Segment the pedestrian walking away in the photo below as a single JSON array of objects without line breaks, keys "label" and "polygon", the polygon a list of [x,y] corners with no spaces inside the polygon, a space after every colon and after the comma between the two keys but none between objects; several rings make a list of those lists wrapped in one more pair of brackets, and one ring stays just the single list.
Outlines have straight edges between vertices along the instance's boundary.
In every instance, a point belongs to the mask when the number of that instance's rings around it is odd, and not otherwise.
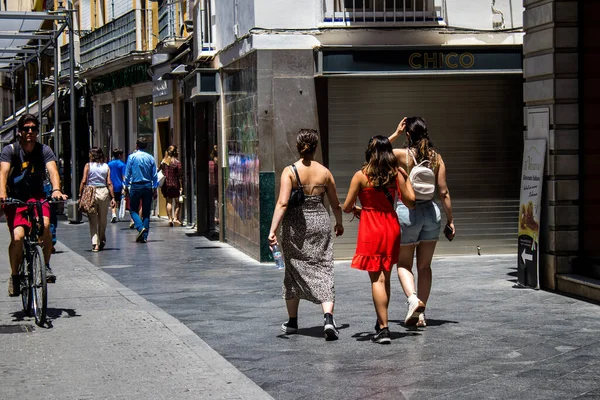
[{"label": "pedestrian walking away", "polygon": [[[161,161],[159,169],[165,176],[165,181],[161,188],[161,192],[166,200],[166,209],[169,225],[171,227],[175,225],[181,226],[182,224],[179,218],[181,204],[179,201],[179,197],[183,195],[183,172],[181,162],[177,159],[178,155],[178,150],[176,146],[169,146],[162,161]],[[172,205],[174,201],[175,206]]]},{"label": "pedestrian walking away", "polygon": [[[25,114],[18,120],[19,140],[3,148],[0,154],[0,203],[9,197],[27,202],[44,200],[46,196],[44,190],[44,181],[47,171],[52,188],[51,197],[57,200],[64,200],[68,197],[61,192],[60,179],[56,162],[56,158],[49,146],[37,142],[39,130],[39,123],[37,117],[31,114]],[[8,250],[11,270],[8,286],[8,292],[10,296],[18,296],[20,292],[20,286],[18,270],[23,257],[23,240],[25,236],[25,230],[30,228],[30,223],[25,214],[27,210],[26,206],[6,206],[2,207],[6,218],[11,240]],[[46,278],[49,283],[55,282],[56,277],[50,267],[50,261],[52,250],[52,239],[50,229],[50,206],[45,202],[42,206],[42,212],[44,228],[42,237],[43,253],[46,266]]]},{"label": "pedestrian walking away", "polygon": [[[388,139],[392,142],[405,133],[407,144],[403,149],[394,149],[394,153],[400,165],[406,168],[414,187],[416,199],[416,208],[410,209],[398,202],[397,211],[402,233],[397,272],[401,284],[407,299],[407,312],[404,322],[408,326],[426,327],[425,309],[430,295],[432,280],[431,263],[440,233],[441,219],[440,211],[433,199],[436,187],[447,218],[445,233],[448,239],[452,240],[456,234],[452,211],[450,195],[446,181],[446,167],[440,153],[436,151],[430,138],[425,120],[420,117],[402,118],[396,130]],[[412,270],[415,251],[418,275],[416,291],[415,280]]]},{"label": "pedestrian walking away", "polygon": [[283,294],[288,314],[288,321],[282,324],[281,330],[286,333],[296,333],[298,329],[298,310],[300,298],[321,305],[324,316],[324,336],[326,340],[337,340],[339,336],[333,317],[335,296],[334,283],[333,242],[330,226],[330,218],[323,202],[326,194],[336,220],[334,228],[336,236],[343,235],[342,214],[334,179],[330,171],[314,159],[318,143],[318,132],[312,129],[301,129],[297,137],[297,149],[300,155],[300,159],[284,170],[281,175],[279,195],[272,220],[268,241],[272,248],[279,243],[276,233],[281,223],[281,243],[285,267],[284,271]]},{"label": "pedestrian walking away", "polygon": [[[134,227],[138,232],[136,242],[146,244],[150,227],[150,216],[153,198],[156,198],[158,185],[157,172],[157,167],[153,156],[145,151],[147,145],[147,141],[145,137],[139,137],[136,143],[136,151],[130,155],[127,160],[124,184],[130,198],[130,213],[134,223]],[[141,202],[142,215],[140,216],[137,206]]]},{"label": "pedestrian walking away", "polygon": [[[388,139],[383,136],[375,136],[370,139],[365,155],[365,162],[360,170],[354,174],[343,208],[344,212],[353,214],[360,219],[355,253],[350,267],[367,271],[370,279],[373,301],[377,317],[373,342],[388,345],[391,341],[388,323],[388,307],[390,299],[390,276],[393,265],[397,263],[397,257],[400,247],[400,228],[394,208],[396,197],[410,207],[414,207],[415,194],[404,170],[399,165]],[[357,197],[360,201],[361,207],[356,206]]]},{"label": "pedestrian walking away", "polygon": [[111,179],[110,169],[104,158],[104,155],[101,149],[97,147],[92,147],[89,152],[89,162],[85,165],[82,179],[80,183],[79,192],[80,199],[86,186],[91,186],[95,188],[94,211],[88,213],[89,224],[92,247],[92,252],[97,252],[104,249],[106,242],[106,230],[109,206],[115,208],[115,197]]},{"label": "pedestrian walking away", "polygon": [[125,174],[126,165],[122,160],[123,150],[119,148],[115,148],[112,153],[113,159],[108,164],[110,171],[110,176],[113,187],[115,205],[111,207],[111,223],[116,223],[119,219],[119,213],[122,212],[121,205],[123,186],[123,181]]}]

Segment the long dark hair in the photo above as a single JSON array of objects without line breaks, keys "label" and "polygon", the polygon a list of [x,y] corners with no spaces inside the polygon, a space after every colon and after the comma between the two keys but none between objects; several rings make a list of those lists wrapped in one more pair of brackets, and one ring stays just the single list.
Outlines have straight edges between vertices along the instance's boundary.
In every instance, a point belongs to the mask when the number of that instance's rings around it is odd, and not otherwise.
[{"label": "long dark hair", "polygon": [[425,160],[429,160],[434,168],[437,166],[437,155],[435,151],[433,142],[430,139],[426,123],[424,119],[420,117],[409,117],[406,121],[406,130],[409,134],[409,139],[408,146],[414,151],[417,164]]},{"label": "long dark hair", "polygon": [[397,175],[399,164],[393,152],[392,146],[387,137],[379,135],[371,137],[365,155],[365,162],[362,167],[363,172],[368,176],[371,182],[375,187],[387,185],[394,181]]}]

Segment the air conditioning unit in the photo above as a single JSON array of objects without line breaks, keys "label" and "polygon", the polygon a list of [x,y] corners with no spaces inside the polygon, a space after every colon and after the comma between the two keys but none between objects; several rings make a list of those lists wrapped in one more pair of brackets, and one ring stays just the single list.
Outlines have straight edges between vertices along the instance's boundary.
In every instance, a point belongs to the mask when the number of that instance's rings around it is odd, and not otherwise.
[{"label": "air conditioning unit", "polygon": [[82,214],[78,206],[78,202],[74,200],[69,200],[67,203],[67,217],[69,221],[69,223],[76,224],[77,224],[82,222]]}]

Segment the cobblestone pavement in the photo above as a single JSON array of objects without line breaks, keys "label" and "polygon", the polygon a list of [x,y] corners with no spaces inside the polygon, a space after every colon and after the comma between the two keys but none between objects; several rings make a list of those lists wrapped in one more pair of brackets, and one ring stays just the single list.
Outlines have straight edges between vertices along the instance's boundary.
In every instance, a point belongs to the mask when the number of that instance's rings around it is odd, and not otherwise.
[{"label": "cobblestone pavement", "polygon": [[[209,349],[208,345],[275,399],[573,399],[600,399],[600,306],[549,292],[513,288],[516,274],[516,256],[487,256],[435,258],[433,267],[434,283],[427,311],[428,328],[407,331],[401,323],[407,308],[397,280],[393,280],[390,310],[392,345],[384,346],[369,343],[375,321],[367,274],[349,268],[349,262],[336,262],[336,322],[341,326],[339,342],[324,342],[320,306],[301,302],[299,318],[300,329],[297,335],[283,335],[278,328],[287,317],[281,294],[282,273],[271,264],[260,264],[227,245],[194,235],[188,228],[169,228],[164,221],[153,220],[148,244],[135,244],[135,232],[128,229],[126,221],[109,225],[107,249],[92,254],[87,224],[71,225],[62,222],[59,229],[60,251],[54,267],[60,278],[50,295],[55,320],[53,329],[4,336],[3,346],[21,355],[3,361],[3,371],[16,364],[18,373],[7,381],[23,381],[23,354],[40,354],[36,339],[44,349],[52,341],[57,351],[52,357],[43,354],[48,372],[37,379],[52,387],[57,379],[61,388],[74,386],[81,375],[88,384],[87,391],[67,390],[78,398],[110,398],[110,385],[117,397],[129,394],[159,398],[170,394],[172,398],[232,398],[265,396],[255,385],[244,391],[247,381]],[[33,324],[11,315],[20,303],[7,297],[1,304],[5,324]],[[61,358],[58,345],[68,345],[71,340],[61,340],[63,333],[74,341],[74,347],[96,349]],[[204,351],[220,360],[219,366],[208,371],[201,369]],[[220,365],[231,375],[233,391],[214,393],[225,378]],[[106,350],[120,360],[113,368],[98,361]],[[102,276],[77,289],[79,274]],[[110,329],[94,334],[96,319],[112,323]],[[97,284],[106,288],[111,295],[94,296]],[[200,342],[200,350],[188,347],[186,340]],[[172,324],[179,328],[165,337],[155,332],[173,331]],[[128,303],[131,296],[147,300]],[[67,258],[69,265],[60,265],[61,256]],[[96,389],[105,391],[100,396],[92,395]],[[154,382],[153,389],[145,389],[148,382]],[[136,375],[134,379],[122,378],[128,374]]]}]

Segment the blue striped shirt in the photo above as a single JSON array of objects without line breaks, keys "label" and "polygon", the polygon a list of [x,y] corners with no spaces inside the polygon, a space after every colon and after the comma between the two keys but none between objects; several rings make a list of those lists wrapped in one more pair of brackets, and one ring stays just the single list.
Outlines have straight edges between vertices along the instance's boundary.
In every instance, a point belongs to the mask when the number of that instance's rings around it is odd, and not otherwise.
[{"label": "blue striped shirt", "polygon": [[137,189],[148,188],[158,188],[157,169],[154,157],[145,151],[137,150],[135,152],[128,156],[125,175],[124,184],[129,187]]}]

